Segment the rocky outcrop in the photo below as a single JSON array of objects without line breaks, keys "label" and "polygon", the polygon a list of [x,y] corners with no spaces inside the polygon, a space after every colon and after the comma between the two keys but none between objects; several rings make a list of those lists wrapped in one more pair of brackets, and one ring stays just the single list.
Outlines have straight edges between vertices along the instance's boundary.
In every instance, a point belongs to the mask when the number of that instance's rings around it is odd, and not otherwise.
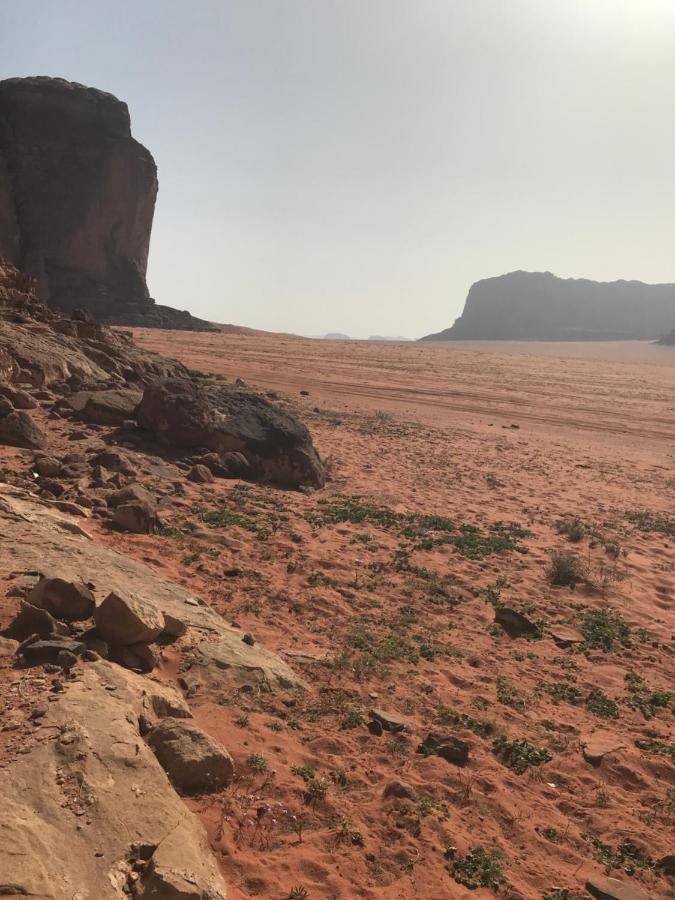
[{"label": "rocky outcrop", "polygon": [[[11,265],[0,262],[0,380],[9,384],[24,383],[34,386],[66,385],[68,391],[87,384],[112,388],[127,387],[129,383],[140,386],[156,378],[185,372],[183,365],[135,347],[130,333],[111,329],[78,317],[66,317],[37,302],[34,293],[34,282]],[[88,393],[83,399],[83,407],[92,396]],[[120,408],[118,412],[120,416],[127,414]]]},{"label": "rocky outcrop", "polygon": [[204,448],[217,454],[242,453],[256,478],[291,487],[321,487],[325,482],[324,467],[312,443],[308,430],[296,419],[261,396],[229,389],[220,385],[185,379],[172,378],[157,381],[147,387],[136,413],[139,425],[165,444],[187,449]]},{"label": "rocky outcrop", "polygon": [[[189,898],[193,900],[226,900],[226,890],[209,847],[204,830],[167,781],[166,775],[139,733],[138,719],[156,705],[148,702],[157,689],[162,701],[169,690],[101,660],[86,666],[77,680],[69,684],[57,703],[47,703],[37,736],[28,753],[20,753],[0,771],[3,813],[0,825],[0,894],[70,900],[75,896],[115,900],[127,896],[142,898]],[[177,696],[174,705],[180,708],[181,699]]]},{"label": "rocky outcrop", "polygon": [[128,107],[113,95],[54,77],[11,78],[0,83],[0,255],[36,279],[39,299],[68,313],[82,306],[102,321],[168,327],[211,329],[210,324],[193,318],[187,313],[155,306],[147,291],[146,274],[152,222],[158,186],[156,165],[150,152],[132,137]]},{"label": "rocky outcrop", "polygon": [[143,607],[154,609],[158,627],[163,620],[165,633],[173,629],[171,623],[182,623],[186,628],[185,653],[203,682],[219,689],[248,685],[268,690],[300,688],[304,684],[281,659],[257,643],[253,647],[244,641],[242,632],[227,625],[221,617],[184,588],[163,579],[145,565],[94,543],[76,521],[21,489],[0,483],[0,580],[24,572],[40,572],[46,577],[58,577],[70,582],[83,582],[92,587],[94,594],[100,592],[98,602],[110,592],[130,602],[141,589]]},{"label": "rocky outcrop", "polygon": [[471,286],[461,315],[449,329],[427,336],[421,340],[532,340],[555,341],[610,340],[655,340],[668,333],[675,324],[675,284],[647,284],[635,281],[597,282],[585,279],[561,279],[550,273],[534,273],[519,271],[502,276],[481,280]]}]

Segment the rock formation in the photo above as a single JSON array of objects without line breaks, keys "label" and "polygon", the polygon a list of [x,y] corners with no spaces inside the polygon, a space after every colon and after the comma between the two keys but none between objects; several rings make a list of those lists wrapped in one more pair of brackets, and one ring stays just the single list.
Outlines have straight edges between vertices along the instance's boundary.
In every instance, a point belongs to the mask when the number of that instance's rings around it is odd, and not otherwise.
[{"label": "rock formation", "polygon": [[518,272],[479,281],[471,286],[461,315],[449,329],[426,336],[421,340],[541,340],[545,341],[618,340],[654,340],[669,332],[675,324],[675,284],[647,284],[635,281],[596,282],[585,279],[561,279],[550,273]]},{"label": "rock formation", "polygon": [[210,328],[209,324],[193,318],[186,313],[155,305],[148,292],[146,276],[151,229],[158,185],[156,165],[150,152],[132,137],[128,107],[111,94],[57,78],[14,78],[0,82],[0,255],[36,279],[39,299],[68,312],[80,307],[87,309],[98,319],[110,323],[190,328]]}]

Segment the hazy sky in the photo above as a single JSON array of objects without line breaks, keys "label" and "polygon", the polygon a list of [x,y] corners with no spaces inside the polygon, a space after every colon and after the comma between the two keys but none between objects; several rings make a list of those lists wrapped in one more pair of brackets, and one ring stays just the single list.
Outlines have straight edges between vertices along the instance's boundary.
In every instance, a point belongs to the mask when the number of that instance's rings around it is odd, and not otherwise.
[{"label": "hazy sky", "polygon": [[150,254],[149,284],[154,298],[214,320],[306,334],[341,331],[354,335],[401,334],[415,337],[451,325],[473,280],[517,269],[549,270],[564,276],[675,282],[675,0],[218,0],[0,0],[0,77],[41,74],[60,76],[108,90],[129,103],[134,135],[152,151],[159,166],[160,189]]}]

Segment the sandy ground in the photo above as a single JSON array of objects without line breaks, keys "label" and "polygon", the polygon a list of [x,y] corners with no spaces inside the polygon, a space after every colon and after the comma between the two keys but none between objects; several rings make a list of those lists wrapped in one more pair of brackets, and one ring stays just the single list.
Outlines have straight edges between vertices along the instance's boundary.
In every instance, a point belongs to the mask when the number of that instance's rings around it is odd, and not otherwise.
[{"label": "sandy ground", "polygon": [[[657,861],[673,851],[675,797],[673,717],[674,595],[673,440],[675,436],[675,350],[645,345],[461,345],[337,343],[278,337],[137,330],[140,345],[180,359],[192,369],[220,373],[273,395],[304,419],[331,471],[326,489],[309,494],[221,480],[212,485],[192,484],[178,468],[164,480],[143,474],[143,483],[163,496],[161,536],[125,535],[87,519],[93,537],[138,558],[202,596],[227,619],[285,658],[308,684],[300,695],[236,691],[211,697],[198,689],[189,701],[200,724],[231,751],[238,777],[224,794],[188,803],[203,819],[233,900],[255,896],[277,900],[489,898],[495,896],[557,900],[583,898],[586,878],[607,871],[656,898],[674,896],[675,882],[658,870]],[[470,748],[466,766],[417,751],[430,731],[461,740]],[[55,451],[85,448],[77,421],[46,418]],[[580,579],[574,588],[550,584],[551,551],[575,556]],[[523,614],[536,630],[531,639],[509,636],[494,618],[503,605]],[[366,727],[374,706],[405,720],[406,731],[376,736]],[[600,736],[613,749],[595,766],[584,757],[583,747]],[[205,510],[222,513],[218,543],[203,535]],[[159,677],[175,680],[179,650],[165,653]],[[30,453],[6,451],[1,464],[25,471]],[[578,643],[560,647],[562,629]],[[91,439],[114,440],[103,428]]]},{"label": "sandy ground", "polygon": [[[228,559],[208,560],[202,548],[182,547],[162,562],[203,591],[224,614],[288,657],[312,687],[300,701],[229,698],[204,703],[199,716],[244,765],[238,794],[202,810],[234,896],[445,898],[469,894],[455,878],[473,847],[499,851],[503,882],[499,895],[529,898],[582,896],[586,876],[607,870],[661,898],[674,886],[649,863],[674,850],[673,706],[652,707],[634,700],[673,689],[673,534],[675,349],[642,344],[399,344],[322,342],[282,337],[172,333],[138,330],[137,342],[203,371],[217,372],[288,399],[306,421],[332,472],[328,487],[311,497],[258,488],[228,499],[254,523],[252,531],[227,528],[242,544]],[[515,523],[527,531],[515,550],[476,552],[446,541],[448,521],[494,535],[495,523]],[[557,647],[549,632],[563,624],[579,636],[598,613],[631,629],[625,645],[615,636],[610,647]],[[455,735],[472,747],[466,768],[415,751],[430,730]],[[492,747],[500,733],[548,752],[551,760],[517,774]],[[493,619],[500,603],[516,609],[544,628],[541,640],[508,637]],[[585,579],[574,588],[551,586],[547,574],[552,550],[577,555]],[[374,705],[396,713],[411,724],[411,734],[372,736],[362,723]],[[619,747],[594,767],[582,755],[583,744],[602,731]],[[558,532],[557,523],[578,518],[584,535],[574,544]],[[422,535],[381,515],[382,508],[426,524]],[[325,788],[325,798],[303,803],[303,792],[312,776]],[[391,782],[403,782],[405,797],[384,799],[383,792]],[[326,500],[337,505],[336,521],[325,522]],[[304,824],[301,841],[290,826],[293,814]],[[263,756],[265,771],[250,766],[251,753]],[[259,827],[255,812],[261,802],[270,806]],[[631,672],[643,678],[642,686],[631,692]],[[223,566],[240,569],[237,577],[223,577]],[[490,888],[480,888],[470,896],[492,896]]]}]

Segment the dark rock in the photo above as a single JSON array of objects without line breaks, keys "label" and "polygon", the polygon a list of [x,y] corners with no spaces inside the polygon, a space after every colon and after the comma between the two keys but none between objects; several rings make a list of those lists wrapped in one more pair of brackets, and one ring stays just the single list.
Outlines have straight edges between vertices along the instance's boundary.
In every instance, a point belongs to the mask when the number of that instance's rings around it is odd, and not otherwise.
[{"label": "dark rock", "polygon": [[396,714],[380,709],[370,709],[369,716],[371,720],[378,722],[382,729],[391,733],[410,732],[410,725],[404,719]]},{"label": "dark rock", "polygon": [[30,415],[22,410],[13,410],[0,418],[0,444],[14,446],[26,449],[44,449],[47,445],[47,439],[45,434],[34,422]]},{"label": "dark rock", "polygon": [[182,636],[187,631],[187,625],[182,621],[173,616],[165,613],[164,616],[164,627],[161,635],[177,638]]},{"label": "dark rock", "polygon": [[389,799],[394,798],[396,799],[417,800],[417,795],[413,788],[406,783],[395,781],[386,785],[383,791],[383,799]]},{"label": "dark rock", "polygon": [[27,600],[33,605],[46,610],[57,618],[67,621],[77,621],[87,619],[93,615],[95,607],[95,599],[90,589],[84,584],[80,582],[70,582],[61,578],[43,577],[27,596]]},{"label": "dark rock", "polygon": [[504,606],[500,606],[495,611],[495,622],[500,625],[510,637],[535,636],[540,633],[539,628],[525,616],[517,611]]},{"label": "dark rock", "polygon": [[131,389],[118,389],[92,393],[82,409],[81,416],[87,422],[100,425],[120,426],[127,420],[133,417],[143,392]]},{"label": "dark rock", "polygon": [[3,382],[0,382],[0,396],[5,397],[12,405],[16,409],[20,409],[25,410],[34,409],[38,406],[37,401],[25,391]]},{"label": "dark rock", "polygon": [[28,663],[35,664],[58,661],[59,654],[66,652],[70,654],[75,658],[83,653],[86,648],[83,643],[74,640],[50,638],[52,639],[40,639],[20,646],[19,650]]},{"label": "dark rock", "polygon": [[118,505],[115,509],[113,517],[113,522],[124,530],[139,534],[150,534],[154,532],[157,521],[157,513],[155,507],[143,501],[135,500]]},{"label": "dark rock", "polygon": [[383,734],[383,728],[380,722],[376,720],[370,720],[367,724],[368,731],[373,735],[379,737]]},{"label": "dark rock", "polygon": [[672,329],[675,318],[675,284],[650,285],[635,281],[596,282],[585,279],[561,279],[550,273],[536,273],[519,271],[473,283],[469,291],[462,314],[451,327],[439,333],[426,336],[423,340],[537,340],[544,341],[567,340],[643,340],[658,339]]},{"label": "dark rock", "polygon": [[12,404],[8,399],[4,397],[0,397],[0,419],[5,417],[12,412],[14,408]]},{"label": "dark rock", "polygon": [[103,639],[95,626],[82,633],[79,638],[85,645],[88,651],[96,653],[100,658],[107,659],[109,656],[109,648],[107,642]]},{"label": "dark rock", "polygon": [[164,617],[155,606],[144,600],[140,596],[122,595],[111,592],[95,610],[94,619],[101,638],[109,644],[115,646],[128,646],[140,643],[151,643],[162,633],[165,624]]},{"label": "dark rock", "polygon": [[249,633],[245,633],[242,638],[243,642],[250,646],[254,646],[256,642],[254,636]]},{"label": "dark rock", "polygon": [[[76,664],[77,660],[77,655],[71,651],[66,649],[60,650],[55,659],[55,663],[64,670],[68,670],[72,668],[72,666]],[[82,656],[89,651],[84,650],[81,654]]]},{"label": "dark rock", "polygon": [[178,792],[187,795],[212,793],[221,790],[231,782],[234,774],[234,766],[231,756],[224,748],[194,725],[185,722],[175,718],[166,718],[152,731],[148,739],[148,743]]},{"label": "dark rock", "polygon": [[200,483],[210,483],[214,481],[214,476],[210,469],[206,465],[196,464],[190,471],[187,477],[191,482]]},{"label": "dark rock", "polygon": [[46,609],[41,609],[22,599],[20,603],[20,611],[12,623],[9,630],[10,635],[21,641],[32,634],[37,634],[41,637],[45,638],[55,634],[68,635],[69,631],[65,624],[56,620]]},{"label": "dark rock", "polygon": [[586,890],[599,900],[650,900],[648,893],[637,885],[628,883],[615,878],[609,877],[602,875],[595,875],[588,878],[586,882]]},{"label": "dark rock", "polygon": [[307,485],[321,487],[325,482],[325,471],[305,426],[261,396],[229,390],[221,385],[210,385],[187,379],[162,379],[146,388],[137,412],[138,424],[166,444],[184,448],[203,448],[220,454],[243,451],[255,477],[292,487]]},{"label": "dark rock", "polygon": [[48,478],[52,478],[62,476],[64,467],[63,464],[53,457],[45,456],[37,458],[33,466],[34,471],[41,476]]},{"label": "dark rock", "polygon": [[437,733],[429,733],[423,742],[417,747],[417,752],[424,755],[436,755],[450,762],[460,766],[466,765],[468,761],[470,748],[469,744],[464,741],[449,735]]},{"label": "dark rock", "polygon": [[[0,233],[0,255],[36,277],[39,299],[65,311],[88,310],[101,320],[173,327],[212,327],[186,314],[155,306],[148,293],[145,277],[157,185],[156,167],[150,152],[131,137],[128,107],[112,95],[55,77],[15,78],[0,82],[0,222],[9,223]],[[85,317],[63,321],[63,332],[88,340],[95,336],[97,325]]]},{"label": "dark rock", "polygon": [[50,493],[54,497],[60,497],[65,491],[65,487],[57,480],[50,478],[43,478],[40,483],[41,489]]},{"label": "dark rock", "polygon": [[110,658],[115,662],[129,669],[137,671],[144,674],[150,673],[157,665],[157,658],[153,649],[148,644],[140,643],[133,645],[117,648],[112,652]]},{"label": "dark rock", "polygon": [[120,472],[124,475],[135,475],[136,469],[127,455],[117,450],[102,450],[91,458],[91,462],[92,466],[100,466],[111,472]]},{"label": "dark rock", "polygon": [[657,869],[666,875],[671,876],[675,876],[675,854],[670,854],[659,859],[657,863]]},{"label": "dark rock", "polygon": [[145,503],[154,507],[155,500],[152,494],[141,485],[136,483],[132,483],[117,491],[112,492],[106,495],[106,500],[108,507],[113,508],[125,503],[132,502],[138,502]]}]

